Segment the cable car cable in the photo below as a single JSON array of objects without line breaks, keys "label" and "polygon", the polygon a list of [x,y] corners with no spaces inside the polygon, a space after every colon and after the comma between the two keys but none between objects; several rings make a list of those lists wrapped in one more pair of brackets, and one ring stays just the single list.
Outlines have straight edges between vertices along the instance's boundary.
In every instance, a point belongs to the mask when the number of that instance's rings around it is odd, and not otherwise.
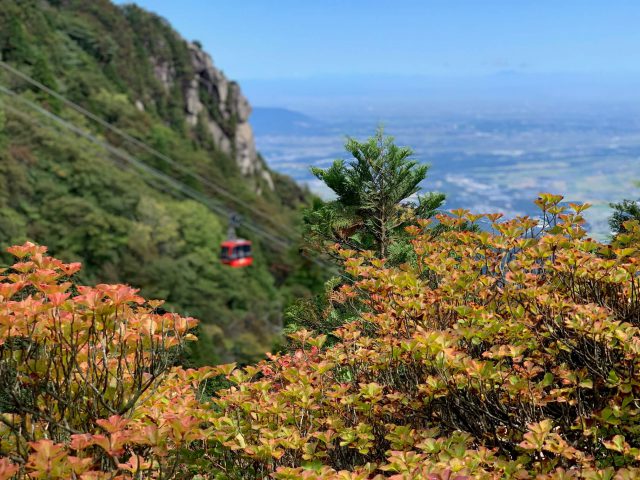
[{"label": "cable car cable", "polygon": [[[98,138],[69,121],[49,111],[0,84],[0,92],[15,99],[74,133],[100,146],[114,155],[156,178],[164,181],[177,190],[206,206],[220,215],[227,216],[229,212],[214,203],[207,197],[181,182],[146,164],[132,155]],[[292,245],[254,225],[246,224],[245,228],[260,236],[278,244],[282,249],[289,249]],[[302,252],[303,256],[333,274],[345,276],[335,270],[335,266],[329,264]]]},{"label": "cable car cable", "polygon": [[[23,112],[5,103],[1,107],[6,111],[12,112],[15,115],[21,117],[24,121],[47,128],[55,128],[54,126],[36,122],[34,118],[28,116]],[[155,184],[151,185],[153,189],[160,190],[165,193],[176,197],[177,198],[184,198],[184,193],[181,188],[180,190],[183,194],[183,197],[176,195],[176,192],[169,189],[163,184]],[[212,209],[220,215],[227,215],[229,212],[222,208],[215,208],[213,204],[205,205],[207,208]],[[248,266],[253,262],[245,260],[237,263],[242,263],[242,266]],[[238,239],[238,242],[244,246],[251,242],[249,242]],[[102,158],[112,162],[115,160],[107,155]],[[264,231],[254,232],[264,237],[265,233]],[[2,86],[0,86],[0,93],[5,93]],[[197,199],[198,203],[203,203],[201,199]],[[148,178],[144,180],[148,182]],[[175,184],[171,186],[175,188]],[[247,258],[245,254],[243,258]]]},{"label": "cable car cable", "polygon": [[[272,217],[256,208],[225,189],[212,180],[201,175],[193,172],[179,162],[120,129],[100,117],[38,81],[21,71],[0,60],[0,67],[12,74],[19,77],[39,89],[59,100],[74,110],[96,122],[147,152],[173,166],[202,183],[210,187],[222,195],[252,211],[282,230],[282,225],[277,224]],[[285,229],[296,236],[298,233],[288,229]]]},{"label": "cable car cable", "polygon": [[[191,177],[212,188],[238,204],[243,206],[258,215],[267,220],[282,230],[283,228],[282,224],[276,224],[272,218],[218,185],[212,180],[191,171],[178,162],[150,146],[144,142],[136,138],[116,127],[100,117],[38,81],[21,71],[0,60],[0,67],[30,83],[30,84],[56,98],[79,113],[87,117],[120,136],[129,142],[140,147],[149,153],[177,168]],[[335,274],[341,275],[333,265],[312,257],[304,251],[301,255]],[[296,236],[299,234],[292,229],[286,228],[287,232]],[[47,112],[52,113],[45,110],[41,113]],[[138,159],[138,162],[145,163]],[[274,238],[267,233],[267,236]],[[224,215],[221,211],[217,212]]]},{"label": "cable car cable", "polygon": [[[0,66],[10,73],[14,74],[39,89],[56,98],[79,113],[98,123],[131,143],[138,146],[151,154],[175,167],[206,185],[209,186],[229,199],[246,208],[265,219],[281,230],[284,228],[281,224],[276,224],[272,218],[226,190],[210,179],[204,177],[191,171],[181,164],[170,157],[155,149],[144,142],[123,131],[100,117],[38,81],[25,73],[13,67],[0,59]],[[326,268],[335,271],[335,266],[310,257],[305,253],[302,254],[316,263],[320,262],[324,264]],[[296,237],[299,233],[286,227],[286,231]],[[135,159],[139,162],[144,163],[138,159]]]},{"label": "cable car cable", "polygon": [[[100,139],[78,127],[72,123],[28,100],[0,84],[0,92],[10,96],[18,100],[41,114],[58,123],[67,129],[102,147],[114,155],[158,179],[163,180],[176,189],[181,191],[195,200],[208,206],[219,214],[226,217],[229,214],[223,208],[215,204],[208,198],[183,183],[178,181],[141,161],[135,157]],[[251,224],[248,224],[244,227],[278,244],[287,249],[291,247],[291,244]]]}]

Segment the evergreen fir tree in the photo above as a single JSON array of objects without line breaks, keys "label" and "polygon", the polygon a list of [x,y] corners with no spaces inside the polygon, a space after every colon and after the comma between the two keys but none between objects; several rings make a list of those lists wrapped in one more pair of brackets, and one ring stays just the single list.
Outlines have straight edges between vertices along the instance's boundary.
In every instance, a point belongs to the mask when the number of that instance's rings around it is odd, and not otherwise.
[{"label": "evergreen fir tree", "polygon": [[391,244],[404,236],[404,228],[418,218],[429,218],[443,203],[446,195],[439,193],[417,195],[420,189],[420,183],[426,178],[429,167],[411,159],[413,153],[410,148],[397,146],[393,138],[386,136],[380,128],[374,136],[363,142],[349,137],[344,148],[353,156],[353,161],[336,160],[328,169],[312,168],[313,174],[327,185],[337,196],[336,200],[326,203],[318,201],[306,214],[305,220],[310,238],[322,244],[337,243],[343,247],[358,250],[372,249],[381,257],[387,257]]},{"label": "evergreen fir tree", "polygon": [[626,199],[618,203],[611,203],[610,206],[615,210],[609,219],[609,225],[613,234],[616,235],[626,232],[626,229],[624,223],[630,220],[636,220],[640,221],[640,202]]}]

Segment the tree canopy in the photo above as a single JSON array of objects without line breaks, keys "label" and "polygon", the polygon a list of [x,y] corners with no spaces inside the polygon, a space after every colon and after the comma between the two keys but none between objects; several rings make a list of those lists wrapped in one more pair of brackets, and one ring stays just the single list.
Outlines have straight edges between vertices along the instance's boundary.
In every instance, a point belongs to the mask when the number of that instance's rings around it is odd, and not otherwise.
[{"label": "tree canopy", "polygon": [[640,221],[640,205],[638,201],[628,200],[626,199],[621,202],[609,204],[613,211],[613,212],[609,219],[609,225],[613,234],[615,235],[626,232],[625,222],[632,220],[636,220]]},{"label": "tree canopy", "polygon": [[386,136],[380,128],[375,135],[362,142],[349,137],[344,147],[353,157],[352,161],[337,160],[328,169],[312,168],[313,174],[327,185],[336,195],[336,199],[325,204],[318,202],[306,215],[307,228],[312,238],[324,245],[328,242],[359,250],[374,249],[381,258],[387,256],[390,245],[404,236],[404,228],[418,218],[428,218],[443,204],[445,195],[436,193],[418,195],[422,181],[426,178],[429,167],[412,159],[413,152],[410,148],[397,146],[393,138]]}]

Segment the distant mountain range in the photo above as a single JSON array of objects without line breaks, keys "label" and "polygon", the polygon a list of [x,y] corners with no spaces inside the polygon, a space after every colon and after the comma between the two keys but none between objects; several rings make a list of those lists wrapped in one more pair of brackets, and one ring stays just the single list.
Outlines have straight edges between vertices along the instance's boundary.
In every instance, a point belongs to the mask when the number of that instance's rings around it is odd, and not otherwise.
[{"label": "distant mountain range", "polygon": [[303,111],[321,118],[332,117],[363,117],[381,113],[417,114],[426,111],[452,111],[486,109],[498,109],[502,111],[515,107],[562,110],[589,105],[640,105],[640,95],[637,88],[640,77],[638,73],[621,74],[536,73],[511,70],[506,70],[490,75],[446,76],[393,75],[330,75],[299,78],[264,79],[248,79],[243,82],[243,89],[253,104],[276,106]]},{"label": "distant mountain range", "polygon": [[251,123],[254,131],[257,136],[273,135],[303,135],[324,134],[328,133],[330,129],[328,125],[319,120],[299,112],[283,108],[269,107],[254,107],[251,117]]}]

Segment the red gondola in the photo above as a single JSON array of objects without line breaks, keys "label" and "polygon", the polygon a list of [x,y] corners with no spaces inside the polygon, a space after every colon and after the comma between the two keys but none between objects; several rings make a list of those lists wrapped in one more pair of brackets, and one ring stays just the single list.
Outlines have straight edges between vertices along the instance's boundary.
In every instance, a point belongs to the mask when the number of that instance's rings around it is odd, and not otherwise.
[{"label": "red gondola", "polygon": [[251,246],[251,241],[240,239],[230,239],[221,243],[221,253],[220,257],[223,264],[228,265],[234,268],[241,268],[246,267],[252,264],[253,260]]},{"label": "red gondola", "polygon": [[235,227],[239,225],[240,219],[238,215],[232,214],[229,219],[229,223],[227,240],[221,243],[220,259],[223,264],[231,266],[233,268],[241,268],[249,266],[253,263],[253,258],[252,254],[251,241],[236,238]]}]

